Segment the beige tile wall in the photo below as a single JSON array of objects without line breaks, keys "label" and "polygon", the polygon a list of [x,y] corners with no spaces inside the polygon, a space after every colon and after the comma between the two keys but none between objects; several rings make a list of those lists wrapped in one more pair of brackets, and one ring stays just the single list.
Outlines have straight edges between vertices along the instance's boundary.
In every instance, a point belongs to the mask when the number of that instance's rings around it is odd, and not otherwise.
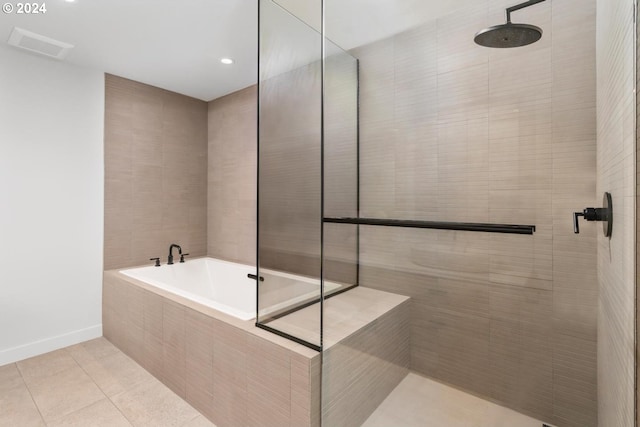
[{"label": "beige tile wall", "polygon": [[[640,87],[640,50],[640,45],[637,40],[640,40],[640,26],[637,22],[637,14],[636,16],[636,48],[638,49],[636,53],[636,148],[636,246],[636,275],[635,279],[636,287],[635,296],[636,294],[636,350],[635,363],[636,385],[640,379],[640,369],[638,369],[638,362],[640,359],[640,345],[637,344],[640,342],[640,304],[638,304],[638,297],[640,290],[640,280],[638,276],[638,271],[640,271],[640,203],[638,200],[640,193],[640,97],[637,92],[637,88]],[[640,393],[636,389],[635,403],[637,420],[635,425],[640,425],[640,411],[638,411],[638,405],[640,401]]]},{"label": "beige tile wall", "polygon": [[[321,122],[320,107],[321,83],[320,62],[310,64],[262,81],[260,89],[260,144],[259,148],[260,164],[260,205],[259,232],[261,265],[272,268],[316,277],[320,277],[321,207]],[[293,257],[305,261],[291,263]]]},{"label": "beige tile wall", "polygon": [[256,170],[257,160],[256,145],[257,89],[253,86],[212,101],[208,105],[208,142],[209,146],[208,175],[208,255],[214,257],[252,265],[256,264]]},{"label": "beige tile wall", "polygon": [[192,256],[206,255],[207,234],[207,103],[198,100],[112,75],[106,74],[105,140],[105,243],[104,268],[109,269],[149,263],[150,257],[161,257],[165,263],[170,243],[177,243]]},{"label": "beige tile wall", "polygon": [[581,234],[575,235],[567,216],[588,206],[600,206],[601,198],[595,190],[595,175],[596,153],[594,143],[596,129],[594,88],[596,83],[594,70],[595,54],[595,1],[582,2],[553,2],[553,83],[553,258],[553,380],[554,422],[560,425],[596,425],[597,410],[596,339],[598,335],[596,322],[597,298],[596,263],[594,259],[597,233],[601,233],[601,224],[581,222]]},{"label": "beige tile wall", "polygon": [[[264,193],[261,206],[264,225],[261,236],[261,265],[273,268],[312,275],[318,274],[320,189],[319,183],[319,113],[304,106],[319,88],[314,70],[302,68],[289,74],[268,80],[263,86],[263,128],[262,176]],[[253,265],[256,261],[256,176],[257,154],[256,148],[257,88],[253,86],[209,103],[209,162],[208,255]],[[297,87],[290,86],[290,81],[302,80]],[[299,93],[306,86],[307,92]]]},{"label": "beige tile wall", "polygon": [[370,217],[526,224],[537,225],[533,237],[434,230],[408,230],[361,227],[361,281],[363,285],[411,296],[411,369],[560,426],[593,426],[597,425],[596,380],[597,291],[596,274],[596,225],[583,223],[581,235],[573,235],[571,213],[600,202],[595,191],[596,144],[595,111],[595,1],[546,2],[518,13],[518,20],[543,27],[544,38],[532,46],[516,49],[494,50],[477,47],[472,41],[475,31],[504,20],[504,8],[513,2],[495,0],[478,2],[472,9],[434,21],[393,37],[353,50],[361,64],[361,216]]},{"label": "beige tile wall", "polygon": [[635,24],[633,18],[633,2],[619,0],[609,1],[598,0],[597,7],[598,133],[598,196],[607,191],[612,193],[614,212],[613,233],[611,239],[605,238],[600,230],[597,237],[598,253],[599,308],[598,317],[598,392],[599,426],[629,426],[634,424],[635,414],[635,392],[634,388],[635,368],[635,271],[636,181],[636,110],[634,56]]},{"label": "beige tile wall", "polygon": [[[319,75],[316,63],[264,81],[262,85],[262,143],[261,170],[263,190],[261,201],[261,266],[312,276],[319,276],[320,226]],[[208,255],[248,264],[255,265],[256,177],[256,146],[257,90],[254,86],[209,102],[208,237]],[[325,171],[326,175],[325,208],[328,216],[356,216],[357,172],[356,118],[357,114],[357,63],[350,55],[340,53],[329,58],[327,69],[326,110],[328,125],[325,130]],[[330,279],[348,283],[355,283],[356,229],[351,225],[330,225],[325,228],[325,273]]]}]

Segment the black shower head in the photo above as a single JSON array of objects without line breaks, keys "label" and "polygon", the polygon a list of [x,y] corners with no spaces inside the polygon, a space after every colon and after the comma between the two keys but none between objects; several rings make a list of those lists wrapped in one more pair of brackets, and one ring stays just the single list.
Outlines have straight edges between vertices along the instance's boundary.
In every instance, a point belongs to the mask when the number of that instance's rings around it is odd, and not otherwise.
[{"label": "black shower head", "polygon": [[493,26],[482,30],[476,34],[474,40],[478,45],[495,48],[509,48],[525,46],[537,42],[542,36],[542,30],[538,27],[533,25],[516,23],[507,23],[505,24]]},{"label": "black shower head", "polygon": [[542,29],[534,25],[511,22],[511,13],[544,1],[546,0],[529,0],[529,1],[516,5],[506,9],[507,23],[494,26],[479,31],[475,36],[474,40],[477,44],[485,47],[498,48],[509,48],[525,46],[537,42],[542,36]]}]

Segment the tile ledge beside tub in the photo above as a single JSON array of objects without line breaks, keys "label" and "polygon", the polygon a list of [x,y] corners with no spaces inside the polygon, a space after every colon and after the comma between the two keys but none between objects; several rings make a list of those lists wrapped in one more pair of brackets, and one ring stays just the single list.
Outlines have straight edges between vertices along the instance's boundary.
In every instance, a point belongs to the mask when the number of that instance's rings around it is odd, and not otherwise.
[{"label": "tile ledge beside tub", "polygon": [[[321,374],[322,354],[254,326],[254,319],[242,320],[214,309],[125,275],[116,270],[104,271],[103,294],[103,318],[104,336],[218,426],[284,425],[320,427],[320,376],[329,377],[327,381],[348,381],[358,403],[336,406],[337,396],[328,395],[328,407],[323,409],[323,417],[338,422],[364,421],[376,407],[371,401],[381,402],[408,373],[409,354],[407,328],[408,297],[395,296],[387,311],[372,313],[375,318],[351,332],[343,333],[341,339],[325,352],[325,357],[333,359],[334,373],[331,369]],[[358,365],[365,363],[375,378],[384,379],[373,391],[371,382],[341,374],[340,366],[354,363]],[[344,357],[346,348],[354,348],[361,358],[338,361]],[[369,353],[377,355],[377,363],[371,364]],[[363,295],[380,291],[362,289]],[[359,411],[351,410],[357,404]]]}]

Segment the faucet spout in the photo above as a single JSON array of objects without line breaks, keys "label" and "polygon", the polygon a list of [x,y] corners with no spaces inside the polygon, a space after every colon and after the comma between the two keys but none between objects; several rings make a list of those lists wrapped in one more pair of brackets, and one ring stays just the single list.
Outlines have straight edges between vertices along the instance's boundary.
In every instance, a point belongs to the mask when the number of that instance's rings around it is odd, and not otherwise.
[{"label": "faucet spout", "polygon": [[182,250],[180,246],[176,244],[171,244],[169,248],[169,252],[167,264],[170,265],[174,264],[173,259],[173,249],[176,248],[178,249],[178,254],[181,255],[182,255]]}]

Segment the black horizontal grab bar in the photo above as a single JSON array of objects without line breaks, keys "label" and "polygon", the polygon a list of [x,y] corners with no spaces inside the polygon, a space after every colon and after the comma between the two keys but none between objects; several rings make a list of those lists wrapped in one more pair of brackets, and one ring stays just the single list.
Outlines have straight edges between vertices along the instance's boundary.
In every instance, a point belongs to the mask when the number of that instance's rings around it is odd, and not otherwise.
[{"label": "black horizontal grab bar", "polygon": [[497,233],[532,235],[536,230],[536,226],[532,225],[491,224],[479,223],[470,223],[448,222],[432,221],[410,220],[359,218],[346,218],[324,218],[324,223],[347,224],[362,225],[385,226],[413,228],[453,230]]}]

